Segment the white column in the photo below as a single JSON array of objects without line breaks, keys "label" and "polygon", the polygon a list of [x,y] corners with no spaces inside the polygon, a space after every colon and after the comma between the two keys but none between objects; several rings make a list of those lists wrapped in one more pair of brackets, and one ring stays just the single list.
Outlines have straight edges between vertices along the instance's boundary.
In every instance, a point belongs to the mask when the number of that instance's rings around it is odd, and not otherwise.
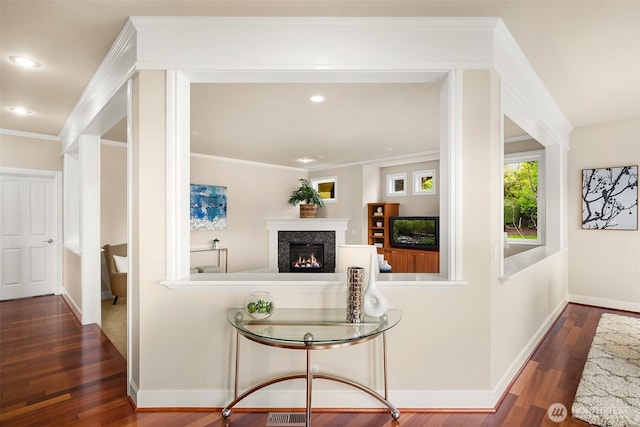
[{"label": "white column", "polygon": [[81,259],[81,284],[82,294],[81,298],[82,324],[101,323],[101,284],[100,239],[100,136],[80,135],[78,142],[78,156],[80,168],[80,227],[79,240]]},{"label": "white column", "polygon": [[462,71],[452,69],[443,83],[440,95],[440,188],[439,192],[440,202],[440,226],[441,230],[440,247],[440,274],[450,280],[462,280],[462,275],[461,204],[462,192],[461,188],[462,154]]},{"label": "white column", "polygon": [[189,253],[190,243],[190,230],[189,226],[190,212],[189,208],[190,164],[190,82],[183,73],[174,70],[167,72],[166,138],[167,220],[167,279],[175,279],[188,276],[190,263]]},{"label": "white column", "polygon": [[562,249],[567,247],[568,222],[567,205],[568,195],[567,191],[568,187],[568,177],[567,173],[568,161],[567,149],[565,145],[558,144],[545,147],[545,168],[544,175],[545,183],[544,187],[545,191],[545,223],[543,226],[545,230],[545,245],[554,249]]}]

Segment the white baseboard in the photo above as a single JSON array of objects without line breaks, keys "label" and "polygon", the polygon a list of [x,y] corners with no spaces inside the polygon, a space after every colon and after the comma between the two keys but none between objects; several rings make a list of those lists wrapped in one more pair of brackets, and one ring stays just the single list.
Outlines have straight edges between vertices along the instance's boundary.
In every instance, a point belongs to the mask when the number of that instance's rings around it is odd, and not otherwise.
[{"label": "white baseboard", "polygon": [[81,310],[71,296],[63,286],[61,289],[61,296],[62,296],[76,318],[81,322],[82,316],[82,312]]},{"label": "white baseboard", "polygon": [[[461,408],[490,409],[495,406],[495,397],[493,391],[451,391],[389,390],[389,401],[398,408]],[[132,392],[130,397],[135,401],[138,408],[223,408],[232,401],[233,397],[229,390],[135,390],[135,399]],[[353,408],[357,409],[386,408],[383,404],[367,394],[357,390],[346,390],[342,388],[328,390],[313,390],[312,400],[314,408]],[[295,389],[281,390],[261,390],[241,401],[236,408],[272,408],[276,407],[291,408],[304,408],[305,402],[305,392],[304,387],[301,382]]]},{"label": "white baseboard", "polygon": [[[138,398],[139,390],[137,385],[133,380],[129,380],[128,387],[128,395],[133,402],[138,408]],[[130,368],[128,365],[128,369]]]},{"label": "white baseboard", "polygon": [[570,294],[568,298],[570,302],[600,307],[620,310],[636,312],[640,312],[640,303],[636,303],[632,302],[617,300],[602,298],[578,295]]}]

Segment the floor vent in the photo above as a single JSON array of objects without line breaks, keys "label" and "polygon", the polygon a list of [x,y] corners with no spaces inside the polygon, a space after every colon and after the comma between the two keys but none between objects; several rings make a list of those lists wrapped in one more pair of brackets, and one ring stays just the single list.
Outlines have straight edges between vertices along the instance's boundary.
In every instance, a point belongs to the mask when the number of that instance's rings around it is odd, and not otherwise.
[{"label": "floor vent", "polygon": [[306,417],[306,413],[296,412],[289,413],[285,412],[269,412],[266,427],[275,427],[284,426],[288,427],[295,426],[305,426]]}]

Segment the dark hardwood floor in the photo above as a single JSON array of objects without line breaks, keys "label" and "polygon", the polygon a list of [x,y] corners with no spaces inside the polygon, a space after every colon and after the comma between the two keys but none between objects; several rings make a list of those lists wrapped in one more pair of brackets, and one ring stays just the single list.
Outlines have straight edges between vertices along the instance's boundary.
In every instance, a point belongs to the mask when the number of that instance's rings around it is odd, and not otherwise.
[{"label": "dark hardwood floor", "polygon": [[[250,427],[265,426],[267,418],[266,412],[242,412],[236,409],[228,420],[221,419],[220,410],[135,412],[126,395],[126,362],[97,326],[81,326],[60,296],[46,296],[34,298],[0,302],[0,426],[8,426],[193,426],[219,426]],[[523,369],[494,413],[454,412],[403,412],[399,420],[395,422],[387,412],[376,411],[356,412],[313,412],[313,426],[331,427],[426,426],[584,426],[588,424],[569,417],[559,425],[546,416],[548,406],[557,401],[570,409],[592,339],[601,313],[610,312],[640,317],[640,314],[623,313],[612,310],[569,304]]]}]

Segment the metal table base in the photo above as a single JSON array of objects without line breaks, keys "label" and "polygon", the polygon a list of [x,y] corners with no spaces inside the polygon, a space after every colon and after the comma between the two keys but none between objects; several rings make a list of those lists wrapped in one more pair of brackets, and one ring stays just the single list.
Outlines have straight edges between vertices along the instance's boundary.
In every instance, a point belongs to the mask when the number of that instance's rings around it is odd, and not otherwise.
[{"label": "metal table base", "polygon": [[[311,426],[311,415],[312,385],[314,379],[318,379],[335,381],[358,389],[370,395],[386,406],[390,411],[392,417],[396,420],[400,418],[400,413],[398,409],[388,401],[386,338],[386,334],[382,331],[383,349],[383,369],[384,397],[369,387],[349,379],[340,376],[316,373],[312,373],[311,368],[311,353],[315,348],[306,348],[306,373],[288,375],[275,378],[262,382],[248,389],[242,393],[238,395],[239,351],[239,343],[241,334],[237,331],[236,336],[235,374],[234,385],[234,399],[222,411],[222,416],[227,419],[231,414],[231,409],[242,400],[258,390],[280,382],[298,379],[305,379],[306,383],[306,426]],[[254,341],[251,337],[246,337]]]}]

